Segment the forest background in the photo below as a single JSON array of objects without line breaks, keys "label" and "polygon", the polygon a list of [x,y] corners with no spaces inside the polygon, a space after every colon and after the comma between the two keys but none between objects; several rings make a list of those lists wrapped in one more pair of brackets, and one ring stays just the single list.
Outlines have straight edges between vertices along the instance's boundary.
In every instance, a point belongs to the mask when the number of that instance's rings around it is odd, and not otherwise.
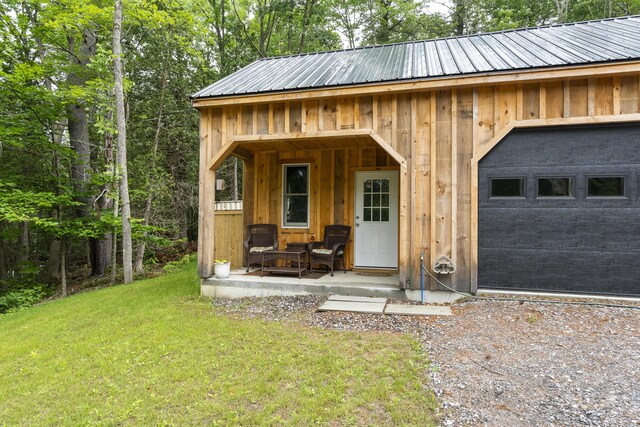
[{"label": "forest background", "polygon": [[[636,14],[640,13],[640,0],[450,0],[421,2],[412,0],[53,0],[0,0],[0,313],[37,301],[45,296],[67,294],[67,276],[71,284],[116,282],[121,279],[122,228],[120,183],[123,167],[117,160],[116,102],[117,76],[114,72],[114,33],[121,44],[124,75],[124,111],[135,273],[141,275],[152,266],[174,260],[193,250],[197,234],[198,194],[198,114],[190,105],[191,94],[259,58],[508,29]],[[242,162],[230,157],[216,174],[227,184],[215,200],[236,200],[242,197]],[[114,7],[121,2],[123,11],[121,34],[114,31]]]}]

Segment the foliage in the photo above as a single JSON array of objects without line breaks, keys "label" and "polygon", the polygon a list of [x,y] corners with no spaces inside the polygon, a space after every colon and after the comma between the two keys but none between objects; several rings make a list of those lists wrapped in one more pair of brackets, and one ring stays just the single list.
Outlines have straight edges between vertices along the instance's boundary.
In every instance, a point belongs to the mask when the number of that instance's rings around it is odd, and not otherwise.
[{"label": "foliage", "polygon": [[483,31],[494,31],[545,25],[557,23],[580,21],[636,14],[640,12],[640,0],[622,0],[618,1],[606,0],[542,0],[534,2],[523,0],[455,0],[451,21],[455,24],[460,22],[458,34],[471,34]]},{"label": "foliage", "polygon": [[4,379],[0,392],[0,413],[6,425],[334,425],[434,425],[435,399],[428,387],[427,363],[418,343],[411,337],[398,334],[331,331],[292,324],[246,319],[235,319],[217,314],[210,301],[197,298],[199,286],[194,266],[190,264],[169,275],[157,278],[80,294],[0,317],[0,377]]},{"label": "foliage", "polygon": [[0,314],[16,312],[22,310],[31,306],[42,299],[46,294],[42,287],[33,286],[29,288],[19,289],[0,295]]},{"label": "foliage", "polygon": [[[142,259],[162,261],[164,247],[173,241],[197,239],[199,146],[198,114],[190,105],[189,95],[263,57],[394,42],[640,13],[640,0],[455,0],[445,3],[445,12],[431,12],[432,3],[412,0],[124,0],[123,38],[128,156],[134,237],[139,246],[145,245]],[[25,259],[40,265],[40,282],[54,283],[59,280],[63,251],[72,270],[86,271],[86,261],[110,263],[113,248],[110,239],[120,240],[121,219],[117,211],[119,174],[114,162],[115,140],[112,58],[113,3],[102,0],[0,0],[0,165],[0,281],[11,275],[21,275]],[[242,199],[243,162],[230,157],[216,173],[226,184],[226,189],[216,194],[216,200]],[[92,275],[102,275],[107,271],[92,265]]]},{"label": "foliage", "polygon": [[183,256],[183,257],[175,261],[171,261],[167,263],[163,266],[163,272],[168,273],[175,271],[180,267],[195,262],[197,259],[197,253],[192,253]]}]

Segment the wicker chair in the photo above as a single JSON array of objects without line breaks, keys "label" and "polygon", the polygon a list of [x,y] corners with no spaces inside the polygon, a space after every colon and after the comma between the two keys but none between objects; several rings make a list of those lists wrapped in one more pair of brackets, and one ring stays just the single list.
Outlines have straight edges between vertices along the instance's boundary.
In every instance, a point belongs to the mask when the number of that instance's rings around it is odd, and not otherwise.
[{"label": "wicker chair", "polygon": [[247,240],[244,241],[244,246],[247,262],[247,273],[252,264],[261,264],[262,258],[262,252],[278,249],[277,226],[274,224],[252,224],[247,226]]},{"label": "wicker chair", "polygon": [[346,273],[346,268],[344,258],[347,244],[349,241],[351,227],[344,225],[326,225],[324,233],[324,240],[321,242],[313,242],[309,243],[308,248],[310,259],[310,265],[319,264],[327,265],[330,269],[332,277],[334,274],[334,265],[336,261],[341,260],[344,272]]}]

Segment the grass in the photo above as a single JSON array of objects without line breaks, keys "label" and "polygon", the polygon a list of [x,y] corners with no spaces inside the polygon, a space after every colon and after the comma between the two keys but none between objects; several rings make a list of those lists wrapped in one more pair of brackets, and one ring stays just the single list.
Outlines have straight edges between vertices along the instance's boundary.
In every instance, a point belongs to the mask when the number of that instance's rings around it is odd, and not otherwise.
[{"label": "grass", "polygon": [[198,282],[192,264],[162,277],[77,295],[16,313],[0,316],[0,425],[295,425],[434,425],[436,404],[432,393],[423,386],[428,368],[416,341],[407,336],[369,333],[348,333],[256,320],[236,320],[216,314],[210,303],[198,297]]}]

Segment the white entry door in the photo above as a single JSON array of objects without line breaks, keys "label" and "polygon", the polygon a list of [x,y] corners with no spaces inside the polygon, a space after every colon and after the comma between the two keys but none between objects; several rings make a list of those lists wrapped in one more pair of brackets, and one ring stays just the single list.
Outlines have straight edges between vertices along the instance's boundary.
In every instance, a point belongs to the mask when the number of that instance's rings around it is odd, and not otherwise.
[{"label": "white entry door", "polygon": [[371,268],[397,268],[398,262],[398,171],[362,171],[355,173],[355,251],[355,266]]}]

